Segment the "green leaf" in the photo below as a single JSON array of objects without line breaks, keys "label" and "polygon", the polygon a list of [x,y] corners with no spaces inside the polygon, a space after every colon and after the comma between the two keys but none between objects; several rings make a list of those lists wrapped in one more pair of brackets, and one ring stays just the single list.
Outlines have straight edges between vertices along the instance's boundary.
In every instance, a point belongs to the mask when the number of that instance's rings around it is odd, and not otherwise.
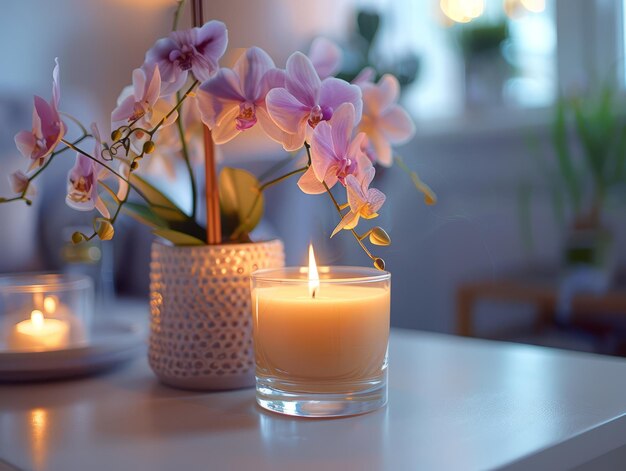
[{"label": "green leaf", "polygon": [[231,234],[237,229],[237,234],[232,235],[236,238],[246,235],[256,227],[263,214],[264,200],[263,195],[260,191],[260,185],[255,176],[245,170],[226,167],[221,171],[218,182],[223,231],[227,234]]},{"label": "green leaf", "polygon": [[194,246],[205,245],[204,241],[184,233],[168,229],[156,229],[152,231],[156,235],[168,240],[177,246]]},{"label": "green leaf", "polygon": [[140,204],[130,202],[126,202],[122,209],[128,215],[139,222],[151,228],[169,228],[168,224],[165,220],[158,216],[147,206]]},{"label": "green leaf", "polygon": [[552,131],[552,138],[554,147],[556,151],[558,165],[566,187],[569,194],[572,200],[574,211],[578,213],[581,203],[581,191],[576,173],[568,147],[567,130],[565,115],[565,103],[564,99],[560,99],[556,105],[556,113]]},{"label": "green leaf", "polygon": [[357,16],[357,25],[359,34],[366,40],[368,50],[371,45],[378,31],[380,23],[380,15],[372,12],[360,11]]},{"label": "green leaf", "polygon": [[134,173],[131,173],[130,178],[131,184],[149,201],[152,211],[158,216],[167,221],[184,221],[190,218],[185,213],[165,195],[144,179]]}]

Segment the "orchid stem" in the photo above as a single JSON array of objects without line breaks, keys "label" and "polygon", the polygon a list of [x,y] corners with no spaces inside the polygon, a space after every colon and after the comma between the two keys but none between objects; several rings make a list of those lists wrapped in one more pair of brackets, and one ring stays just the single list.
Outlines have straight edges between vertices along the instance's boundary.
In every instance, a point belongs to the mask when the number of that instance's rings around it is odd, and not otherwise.
[{"label": "orchid stem", "polygon": [[[186,141],[181,116],[179,116],[177,120],[177,126],[181,143],[182,151],[182,155],[186,166],[190,181],[192,204],[192,219],[195,219],[197,207],[197,188],[195,180],[195,176],[193,170],[190,160]],[[177,93],[177,100],[181,101],[180,93]],[[181,0],[180,4],[182,5],[185,0]]]},{"label": "orchid stem", "polygon": [[69,114],[64,112],[60,112],[62,115],[69,119],[77,125],[81,130],[84,135],[89,135],[89,132],[85,127],[78,119],[73,116]]},{"label": "orchid stem", "polygon": [[[367,255],[369,258],[375,262],[378,258],[373,256],[371,253],[363,243],[360,237],[354,229],[349,229],[358,243],[362,249]],[[327,193],[331,199],[340,217],[343,217],[342,212],[342,208],[332,193],[325,181],[321,181]],[[305,146],[310,165],[311,160],[310,145],[305,141]]]},{"label": "orchid stem", "polygon": [[[28,198],[25,197],[31,182],[40,174],[44,171],[46,167],[50,164],[54,157],[62,153],[71,147],[67,146],[62,149],[51,153],[47,161],[35,172],[28,178],[28,184],[24,190],[18,195],[14,197],[6,199],[0,199],[0,203],[6,203],[14,201],[23,200],[29,205],[33,202]],[[79,143],[85,139],[85,138],[90,137],[90,134],[86,133],[71,144],[75,145]]]},{"label": "orchid stem", "polygon": [[73,144],[62,139],[61,138],[61,142],[62,142],[72,149],[84,156],[92,160],[105,168],[113,174],[125,182],[130,184],[129,180],[113,169],[106,165],[102,162],[81,149],[77,147]]},{"label": "orchid stem", "polygon": [[[363,243],[359,235],[354,229],[350,229],[351,232],[356,240],[363,250],[371,260],[375,261],[376,259],[367,248]],[[323,184],[328,194],[332,200],[341,218],[342,216],[341,207],[336,200],[330,189],[327,184],[323,180]]]},{"label": "orchid stem", "polygon": [[189,95],[199,82],[198,80],[195,80],[190,86],[184,94],[178,101],[176,105],[159,121],[155,127],[147,132],[152,137],[154,134],[171,115],[178,110],[184,101]]},{"label": "orchid stem", "polygon": [[259,194],[263,192],[266,189],[296,174],[305,172],[308,168],[308,166],[299,168],[290,172],[265,183],[259,187]]}]

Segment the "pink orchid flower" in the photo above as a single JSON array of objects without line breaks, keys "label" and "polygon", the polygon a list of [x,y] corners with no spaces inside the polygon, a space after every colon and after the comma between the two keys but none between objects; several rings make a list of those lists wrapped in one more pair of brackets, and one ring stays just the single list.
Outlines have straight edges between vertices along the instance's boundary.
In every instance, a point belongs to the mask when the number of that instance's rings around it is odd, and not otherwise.
[{"label": "pink orchid flower", "polygon": [[[180,135],[177,126],[169,126],[158,130],[153,139],[156,145],[154,152],[147,158],[143,160],[141,165],[137,170],[140,175],[149,175],[161,177],[165,176],[169,180],[174,181],[180,169],[178,165],[182,158],[182,145]],[[189,96],[179,109],[179,114],[182,121],[187,151],[192,165],[201,165],[204,161],[204,152],[203,133],[204,125],[201,120],[196,96]],[[219,149],[215,149],[216,153],[216,162],[219,163]]]},{"label": "pink orchid flower", "polygon": [[34,196],[36,192],[34,186],[30,182],[28,177],[25,173],[19,170],[9,175],[9,180],[12,191],[17,194],[23,194],[27,196]]},{"label": "pink orchid flower", "polygon": [[371,219],[378,216],[378,212],[385,201],[386,197],[379,189],[369,188],[376,172],[372,166],[362,173],[361,180],[354,175],[348,175],[346,178],[346,185],[348,201],[351,210],[344,216],[331,235],[331,237],[343,229],[349,230],[354,228],[358,224],[360,217],[367,219]]},{"label": "pink orchid flower", "polygon": [[366,81],[358,83],[363,93],[363,117],[357,129],[366,133],[372,146],[371,157],[377,162],[384,166],[388,167],[392,165],[393,161],[391,146],[406,143],[415,133],[415,125],[404,109],[397,104],[399,93],[399,82],[393,75],[385,74],[376,85]]},{"label": "pink orchid flower", "polygon": [[67,131],[67,127],[61,119],[58,109],[60,98],[59,69],[58,59],[54,59],[56,64],[53,71],[53,78],[52,101],[49,103],[39,96],[34,96],[34,106],[32,120],[32,131],[22,131],[15,135],[15,143],[20,153],[26,158],[31,160],[30,170],[45,163],[47,157],[52,153]]},{"label": "pink orchid flower", "polygon": [[355,113],[354,106],[350,103],[343,103],[335,112],[329,121],[320,122],[313,132],[311,143],[311,165],[299,180],[298,184],[303,193],[318,194],[326,191],[323,182],[331,189],[339,180],[344,185],[346,177],[359,171],[359,162],[367,159],[360,159],[363,155],[361,148],[365,135],[361,132],[353,139],[351,139],[354,127]]},{"label": "pink orchid flower", "polygon": [[[110,217],[109,211],[98,193],[98,181],[104,178],[108,175],[108,170],[102,165],[80,153],[77,153],[75,165],[68,173],[68,178],[66,204],[72,208],[81,211],[90,211],[95,208],[106,218]],[[93,157],[99,162],[101,162],[102,143],[99,132],[95,124],[92,124],[92,131],[95,141]]]},{"label": "pink orchid flower", "polygon": [[[168,100],[160,97],[161,80],[159,66],[145,67],[133,70],[133,87],[126,87],[118,99],[118,105],[111,115],[111,129],[117,129],[122,126],[129,125],[134,122],[134,127],[140,127],[148,130],[156,126],[167,114],[173,106]],[[173,112],[162,124],[161,129],[175,122],[178,116],[177,112]],[[141,141],[144,133],[134,133],[133,137]]]},{"label": "pink orchid flower", "polygon": [[305,141],[310,142],[313,130],[319,123],[330,119],[337,108],[344,103],[351,103],[355,111],[353,125],[360,120],[362,107],[361,92],[358,86],[350,84],[342,80],[332,77],[320,79],[310,59],[300,52],[296,52],[289,57],[286,67],[285,87],[270,89],[266,99],[267,109],[271,118],[280,129],[285,132],[283,143],[285,150],[291,151],[299,149]]},{"label": "pink orchid flower", "polygon": [[334,75],[339,69],[342,59],[342,51],[335,43],[328,39],[323,37],[317,37],[312,43],[309,50],[308,56],[316,71],[321,79]]},{"label": "pink orchid flower", "polygon": [[353,84],[360,85],[366,83],[373,83],[376,76],[376,72],[375,69],[369,66],[367,66],[362,69],[352,81]]},{"label": "pink orchid flower", "polygon": [[161,72],[163,83],[162,95],[166,96],[175,93],[185,84],[190,70],[198,81],[204,81],[210,78],[218,69],[218,61],[225,53],[228,41],[227,27],[221,22],[213,20],[208,22],[202,26],[183,31],[174,31],[167,37],[158,40],[151,49],[146,52],[145,64],[157,64]]},{"label": "pink orchid flower", "polygon": [[242,132],[252,127],[258,122],[266,134],[276,141],[281,142],[284,134],[273,122],[268,114],[265,101],[268,91],[274,88],[284,86],[285,80],[285,75],[284,71],[276,69],[274,63],[268,54],[258,47],[252,47],[242,54],[232,69],[221,68],[216,75],[201,85],[197,95],[199,107],[203,122],[212,130],[215,143],[220,144],[226,143]]}]

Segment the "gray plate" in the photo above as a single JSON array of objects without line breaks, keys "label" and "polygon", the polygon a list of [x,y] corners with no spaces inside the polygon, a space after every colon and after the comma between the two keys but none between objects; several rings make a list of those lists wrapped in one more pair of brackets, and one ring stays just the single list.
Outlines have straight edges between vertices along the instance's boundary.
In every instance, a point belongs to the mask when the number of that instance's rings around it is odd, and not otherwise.
[{"label": "gray plate", "polygon": [[91,340],[89,344],[65,349],[46,351],[8,351],[0,352],[0,382],[28,381],[54,379],[85,375],[100,372],[131,359],[144,349],[144,335],[138,326],[129,322],[119,321],[100,322],[94,326]]}]

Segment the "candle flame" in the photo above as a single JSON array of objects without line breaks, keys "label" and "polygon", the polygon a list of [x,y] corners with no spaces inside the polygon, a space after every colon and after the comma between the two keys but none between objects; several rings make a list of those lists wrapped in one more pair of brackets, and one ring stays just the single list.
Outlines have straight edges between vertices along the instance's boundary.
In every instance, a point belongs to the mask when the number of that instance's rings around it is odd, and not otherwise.
[{"label": "candle flame", "polygon": [[319,276],[315,259],[314,251],[311,243],[309,246],[309,268],[308,272],[309,284],[309,294],[313,299],[319,291]]},{"label": "candle flame", "polygon": [[44,310],[47,314],[51,314],[55,313],[57,305],[57,303],[56,299],[52,296],[48,296],[44,298],[43,304]]},{"label": "candle flame", "polygon": [[44,317],[43,313],[39,310],[33,310],[31,313],[31,321],[35,328],[40,328],[43,326],[44,322]]}]

